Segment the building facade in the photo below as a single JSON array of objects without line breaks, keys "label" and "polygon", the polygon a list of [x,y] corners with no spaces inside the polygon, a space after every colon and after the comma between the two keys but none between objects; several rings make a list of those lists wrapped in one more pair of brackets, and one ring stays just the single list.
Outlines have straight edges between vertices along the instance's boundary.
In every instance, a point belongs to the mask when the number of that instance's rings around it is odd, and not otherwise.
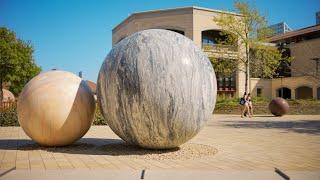
[{"label": "building facade", "polygon": [[277,46],[283,49],[286,49],[288,53],[293,59],[290,65],[290,69],[291,71],[289,76],[285,76],[281,78],[276,78],[272,80],[272,97],[276,97],[278,96],[290,99],[320,99],[320,25],[315,25],[287,33],[274,36],[269,39],[270,42],[277,44]]},{"label": "building facade", "polygon": [[[245,56],[244,50],[240,43],[233,45],[219,45],[215,41],[216,37],[220,35],[221,29],[213,20],[213,17],[225,13],[234,15],[237,18],[241,18],[241,15],[235,13],[197,7],[185,7],[183,8],[167,9],[135,13],[131,15],[114,28],[112,32],[112,43],[113,45],[129,35],[142,30],[149,29],[164,29],[174,31],[188,37],[210,57],[218,58],[222,60],[227,58],[236,59],[239,55]],[[218,94],[226,94],[232,96],[238,96],[244,93],[245,89],[244,85],[245,83],[245,74],[242,72],[236,72],[233,76],[227,77],[217,75],[218,87]]]},{"label": "building facade", "polygon": [[[135,13],[129,16],[112,30],[112,44],[114,45],[126,37],[136,32],[147,29],[164,29],[174,31],[183,35],[189,38],[208,55],[209,58],[213,57],[223,61],[226,59],[236,59],[240,56],[245,56],[243,44],[239,43],[232,45],[222,45],[215,41],[216,37],[220,35],[221,29],[213,20],[214,17],[223,14],[229,14],[233,15],[237,18],[242,18],[240,14],[198,7],[185,7],[183,8],[167,9]],[[249,89],[253,96],[260,96],[270,98],[278,96],[291,99],[300,98],[320,98],[320,86],[319,79],[315,76],[316,68],[315,62],[309,59],[319,57],[320,47],[319,29],[320,25],[303,30],[288,32],[292,30],[283,22],[279,27],[284,34],[277,34],[270,39],[270,42],[287,49],[290,54],[295,60],[292,62],[289,74],[281,78],[268,79],[252,78],[248,81]],[[241,71],[236,71],[235,75],[227,77],[217,74],[217,79],[218,93],[237,97],[242,96],[245,90],[245,73]]]},{"label": "building facade", "polygon": [[292,30],[285,22],[281,22],[281,23],[274,24],[269,26],[268,29],[269,27],[272,31],[272,33],[273,35],[284,34],[284,33],[292,31]]}]

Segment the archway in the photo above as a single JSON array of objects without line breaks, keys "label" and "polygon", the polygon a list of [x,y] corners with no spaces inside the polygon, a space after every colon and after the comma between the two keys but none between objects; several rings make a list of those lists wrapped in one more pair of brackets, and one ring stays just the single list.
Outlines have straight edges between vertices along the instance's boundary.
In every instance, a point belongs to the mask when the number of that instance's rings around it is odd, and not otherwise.
[{"label": "archway", "polygon": [[235,35],[230,33],[231,34],[225,34],[220,30],[216,30],[213,29],[209,30],[205,30],[201,32],[202,46],[202,47],[207,46],[212,46],[220,44],[220,45],[231,46],[237,46],[237,39]]},{"label": "archway", "polygon": [[318,87],[317,90],[317,99],[320,100],[320,87]]},{"label": "archway", "polygon": [[122,40],[126,38],[126,36],[124,36],[120,38],[116,43],[118,43]]},{"label": "archway", "polygon": [[311,88],[307,86],[303,86],[296,88],[295,92],[296,98],[297,99],[312,99],[313,97],[312,92],[312,88]]},{"label": "archway", "polygon": [[285,99],[291,99],[291,89],[284,87],[277,89],[277,97],[281,97]]},{"label": "archway", "polygon": [[175,32],[180,34],[185,35],[185,32],[181,30],[173,29],[165,29],[167,30]]}]

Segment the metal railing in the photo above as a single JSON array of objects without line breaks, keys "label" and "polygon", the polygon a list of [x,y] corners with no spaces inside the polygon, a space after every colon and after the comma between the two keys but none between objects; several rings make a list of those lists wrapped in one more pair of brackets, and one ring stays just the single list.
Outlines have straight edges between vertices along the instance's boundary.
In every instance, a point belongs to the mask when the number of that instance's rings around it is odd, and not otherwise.
[{"label": "metal railing", "polygon": [[238,50],[238,46],[234,45],[230,45],[214,44],[206,43],[202,43],[202,47],[204,50],[205,51],[210,51],[225,52],[237,52]]},{"label": "metal railing", "polygon": [[4,101],[6,102],[2,102],[0,106],[0,112],[2,112],[10,109],[16,107],[16,101]]}]

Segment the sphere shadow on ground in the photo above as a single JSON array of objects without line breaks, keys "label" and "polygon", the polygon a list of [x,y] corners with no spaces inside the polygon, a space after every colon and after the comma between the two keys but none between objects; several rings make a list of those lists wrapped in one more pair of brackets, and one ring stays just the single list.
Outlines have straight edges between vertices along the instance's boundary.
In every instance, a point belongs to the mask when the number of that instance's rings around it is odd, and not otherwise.
[{"label": "sphere shadow on ground", "polygon": [[160,154],[178,151],[181,149],[179,147],[170,149],[157,150],[149,149],[144,149],[137,146],[128,144],[122,140],[118,139],[89,138],[83,138],[70,145],[64,146],[54,147],[50,147],[42,146],[31,140],[25,139],[0,139],[0,149],[7,150],[23,150],[27,151],[32,150],[42,150],[50,152],[54,152],[74,154],[102,155],[120,156],[127,155],[137,155],[156,154]]},{"label": "sphere shadow on ground", "polygon": [[231,121],[221,121],[222,125],[226,127],[239,128],[248,128],[255,129],[253,128],[260,129],[275,129],[284,130],[288,132],[303,133],[311,134],[316,135],[320,135],[320,121],[316,120],[311,120],[291,121],[245,121],[247,120],[241,121],[233,121],[229,120]]},{"label": "sphere shadow on ground", "polygon": [[4,139],[0,140],[0,149],[10,150],[27,151],[46,151],[52,153],[72,154],[87,155],[103,155],[128,158],[148,160],[179,160],[196,159],[215,155],[218,151],[217,149],[211,146],[202,144],[188,143],[184,144],[179,147],[170,149],[144,149],[137,146],[128,144],[123,141],[119,139],[111,139],[89,138],[83,138],[72,145],[57,147],[45,147],[38,144],[31,140],[23,139]]}]

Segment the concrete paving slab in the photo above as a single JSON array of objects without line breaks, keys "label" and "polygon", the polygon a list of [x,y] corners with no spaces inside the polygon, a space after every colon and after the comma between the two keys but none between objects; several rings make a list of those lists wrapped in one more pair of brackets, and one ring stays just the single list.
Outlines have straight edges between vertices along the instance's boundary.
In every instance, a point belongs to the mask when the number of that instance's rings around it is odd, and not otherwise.
[{"label": "concrete paving slab", "polygon": [[[206,155],[181,159],[177,158],[173,159],[167,159],[162,155],[169,152],[153,152],[141,150],[133,150],[121,145],[122,141],[114,134],[108,126],[92,126],[86,135],[76,143],[72,145],[64,147],[56,147],[48,148],[39,146],[28,137],[26,135],[20,127],[0,127],[0,170],[7,170],[14,168],[18,170],[40,171],[45,170],[59,170],[63,171],[68,170],[89,170],[132,171],[145,169],[148,171],[169,170],[180,171],[178,170],[195,171],[200,170],[209,172],[230,171],[248,172],[252,171],[257,172],[272,172],[272,177],[275,167],[286,173],[292,172],[292,176],[304,176],[317,177],[320,170],[320,115],[290,115],[281,117],[267,116],[257,116],[253,118],[242,118],[236,115],[214,115],[209,121],[204,129],[194,138],[187,143],[194,144],[198,144],[213,148],[216,152]],[[162,157],[157,159],[157,156]]]}]

